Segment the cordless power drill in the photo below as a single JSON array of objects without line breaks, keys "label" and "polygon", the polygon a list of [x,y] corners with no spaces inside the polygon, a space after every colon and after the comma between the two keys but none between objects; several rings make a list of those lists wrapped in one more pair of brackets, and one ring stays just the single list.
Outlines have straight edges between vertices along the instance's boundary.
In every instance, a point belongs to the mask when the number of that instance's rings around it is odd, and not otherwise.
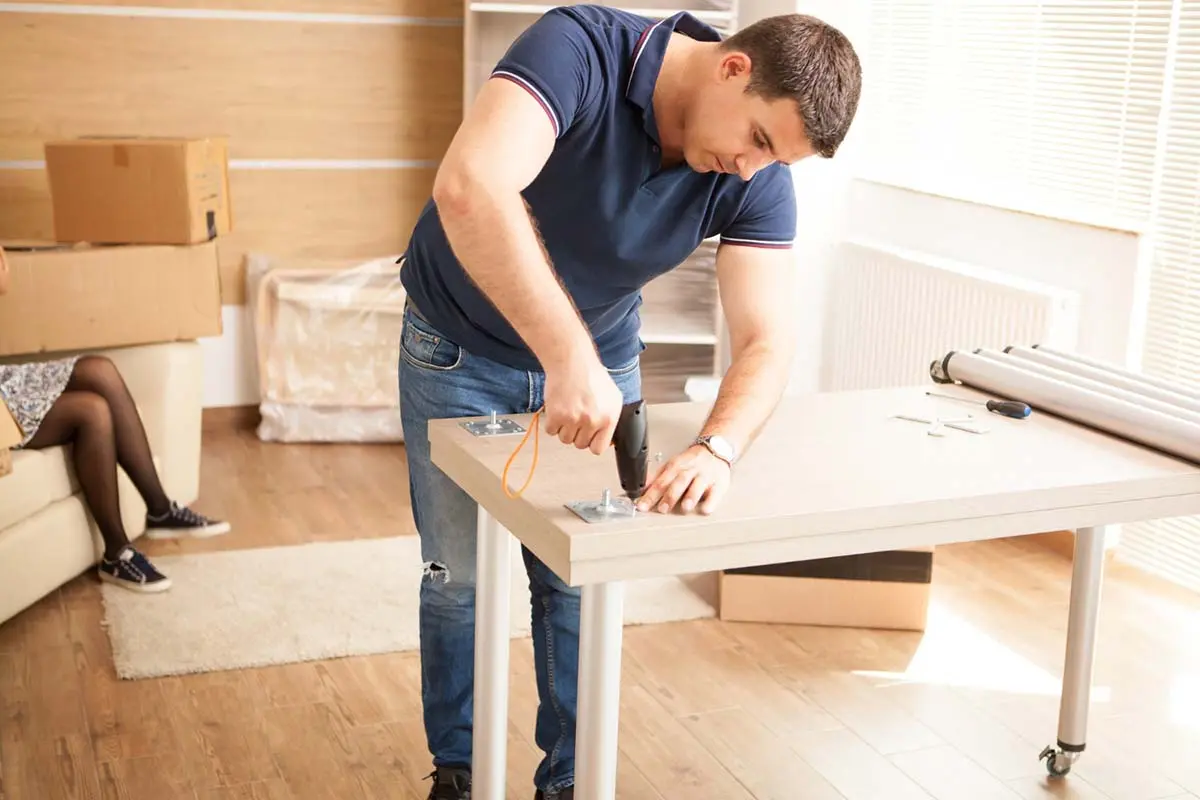
[{"label": "cordless power drill", "polygon": [[614,431],[612,444],[615,449],[617,469],[620,482],[625,495],[632,500],[638,499],[645,490],[648,471],[648,417],[644,400],[624,404]]}]

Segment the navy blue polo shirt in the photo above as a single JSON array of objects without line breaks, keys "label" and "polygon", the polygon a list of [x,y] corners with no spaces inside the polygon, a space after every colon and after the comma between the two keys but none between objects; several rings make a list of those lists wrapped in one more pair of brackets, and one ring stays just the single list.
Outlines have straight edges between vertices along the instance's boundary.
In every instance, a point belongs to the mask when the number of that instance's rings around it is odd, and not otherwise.
[{"label": "navy blue polo shirt", "polygon": [[[579,5],[549,10],[520,35],[491,73],[523,86],[544,108],[556,134],[556,144],[540,175],[523,191],[557,274],[591,332],[603,363],[610,368],[630,362],[641,350],[639,310],[642,285],[681,264],[707,238],[719,236],[722,246],[791,247],[795,235],[796,203],[790,169],[776,161],[745,181],[738,175],[693,172],[686,163],[663,170],[652,101],[654,86],[672,30],[705,41],[720,41],[720,33],[683,11],[660,21],[605,7]],[[432,201],[428,201],[418,220],[403,258],[401,280],[412,301],[428,321],[469,352],[521,369],[541,369],[535,357],[510,325],[470,279],[453,254]]]}]

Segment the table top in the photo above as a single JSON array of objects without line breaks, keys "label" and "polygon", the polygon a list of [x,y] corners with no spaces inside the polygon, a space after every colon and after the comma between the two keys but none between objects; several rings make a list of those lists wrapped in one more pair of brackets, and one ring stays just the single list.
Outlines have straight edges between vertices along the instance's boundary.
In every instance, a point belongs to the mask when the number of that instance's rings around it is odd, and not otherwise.
[{"label": "table top", "polygon": [[[605,487],[620,496],[614,453],[599,456],[567,446],[541,431],[537,465],[531,483],[521,497],[507,498],[501,486],[502,470],[522,435],[476,437],[457,420],[432,420],[429,431],[433,461],[569,584],[668,575],[1171,517],[1200,513],[1200,466],[1040,411],[1023,420],[1010,419],[970,404],[926,396],[927,389],[973,399],[987,397],[963,386],[909,387],[785,396],[764,430],[736,466],[727,496],[712,515],[646,512],[624,519],[589,524],[567,508],[569,502],[599,499]],[[690,444],[712,407],[708,402],[651,405],[649,409],[650,451],[669,457]],[[927,435],[928,425],[893,418],[893,414],[960,419],[969,415],[989,432],[980,435],[946,428],[942,437]],[[534,450],[532,433],[509,470],[509,485],[514,491],[525,483]],[[527,427],[531,415],[511,417]]]}]

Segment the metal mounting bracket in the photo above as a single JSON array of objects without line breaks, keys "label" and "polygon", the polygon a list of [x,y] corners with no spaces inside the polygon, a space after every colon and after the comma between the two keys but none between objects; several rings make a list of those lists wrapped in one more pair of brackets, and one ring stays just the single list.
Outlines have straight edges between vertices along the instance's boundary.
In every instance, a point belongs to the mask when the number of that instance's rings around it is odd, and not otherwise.
[{"label": "metal mounting bracket", "polygon": [[598,523],[622,520],[629,520],[635,518],[638,513],[633,501],[625,497],[612,498],[610,490],[604,489],[601,500],[577,501],[565,504],[567,508],[588,523]]},{"label": "metal mounting bracket", "polygon": [[464,428],[475,436],[485,436],[508,435],[525,432],[524,427],[510,419],[500,419],[495,411],[492,411],[488,419],[470,421],[461,423]]}]

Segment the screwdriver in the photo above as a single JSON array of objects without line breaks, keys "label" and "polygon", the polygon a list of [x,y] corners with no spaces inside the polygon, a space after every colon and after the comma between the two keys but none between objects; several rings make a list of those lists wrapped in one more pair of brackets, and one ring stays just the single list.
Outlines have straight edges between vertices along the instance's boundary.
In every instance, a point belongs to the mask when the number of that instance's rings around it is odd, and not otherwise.
[{"label": "screwdriver", "polygon": [[931,392],[926,392],[927,395],[985,406],[988,411],[1016,419],[1025,419],[1032,413],[1031,407],[1022,402],[1016,401],[990,400],[982,401]]}]

